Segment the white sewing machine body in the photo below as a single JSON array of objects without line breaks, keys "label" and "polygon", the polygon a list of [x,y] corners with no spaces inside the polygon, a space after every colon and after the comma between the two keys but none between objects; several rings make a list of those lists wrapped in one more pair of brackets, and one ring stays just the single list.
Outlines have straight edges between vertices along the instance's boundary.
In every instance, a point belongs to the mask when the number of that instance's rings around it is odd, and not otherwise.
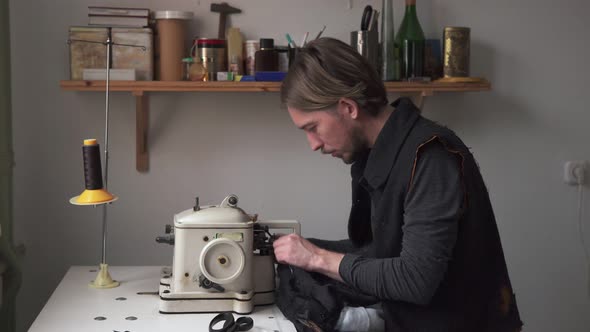
[{"label": "white sewing machine body", "polygon": [[[218,206],[199,207],[198,203],[192,208],[175,215],[172,239],[167,243],[174,243],[174,254],[171,274],[164,274],[161,279],[159,290],[160,302],[159,309],[160,313],[207,313],[229,311],[241,314],[251,313],[256,305],[274,304],[275,274],[272,247],[272,238],[268,229],[290,229],[299,234],[301,225],[296,221],[282,220],[258,222],[256,216],[250,216],[237,206],[237,197],[231,194]],[[162,239],[157,242],[167,242]]]}]

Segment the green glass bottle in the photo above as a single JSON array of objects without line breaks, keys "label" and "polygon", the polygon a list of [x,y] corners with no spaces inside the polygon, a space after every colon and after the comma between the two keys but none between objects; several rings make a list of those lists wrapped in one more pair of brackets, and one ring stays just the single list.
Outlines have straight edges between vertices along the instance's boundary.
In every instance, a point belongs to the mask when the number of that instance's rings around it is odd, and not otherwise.
[{"label": "green glass bottle", "polygon": [[416,7],[416,0],[406,0],[406,4],[405,13],[401,24],[395,39],[395,43],[397,59],[396,66],[397,79],[406,80],[410,78],[423,76],[425,40],[425,37],[417,16]]}]

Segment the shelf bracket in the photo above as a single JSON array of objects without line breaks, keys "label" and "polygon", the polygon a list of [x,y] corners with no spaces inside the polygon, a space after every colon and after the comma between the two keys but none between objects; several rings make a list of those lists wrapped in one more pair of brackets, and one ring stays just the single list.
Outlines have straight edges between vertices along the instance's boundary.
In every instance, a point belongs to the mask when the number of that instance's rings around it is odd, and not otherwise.
[{"label": "shelf bracket", "polygon": [[133,94],[136,98],[136,168],[138,172],[144,173],[148,171],[149,167],[148,133],[149,123],[149,98],[147,93],[143,91],[133,91]]},{"label": "shelf bracket", "polygon": [[404,96],[409,97],[417,108],[421,111],[423,111],[425,98],[433,95],[433,91],[431,90],[425,90],[427,89],[416,92],[407,93],[403,93],[400,95]]}]

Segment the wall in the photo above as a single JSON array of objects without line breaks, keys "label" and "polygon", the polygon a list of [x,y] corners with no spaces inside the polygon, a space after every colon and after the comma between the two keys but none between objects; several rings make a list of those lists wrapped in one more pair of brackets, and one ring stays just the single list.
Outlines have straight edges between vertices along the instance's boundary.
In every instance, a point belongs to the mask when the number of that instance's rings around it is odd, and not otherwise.
[{"label": "wall", "polygon": [[[588,94],[586,58],[590,50],[587,41],[589,3],[581,0],[556,1],[538,0],[507,1],[418,1],[419,16],[428,37],[437,38],[446,24],[472,27],[472,74],[492,80],[493,92],[438,94],[426,100],[424,115],[453,128],[474,151],[491,194],[518,303],[528,331],[587,331],[590,327],[588,273],[577,231],[576,190],[563,184],[561,168],[564,160],[590,159],[589,109],[584,99]],[[150,172],[145,174],[135,172],[134,99],[129,93],[113,93],[111,98],[110,161],[109,189],[121,197],[109,210],[108,262],[112,265],[171,265],[171,248],[154,242],[174,214],[192,206],[194,195],[199,195],[203,204],[218,204],[229,192],[238,194],[242,208],[265,219],[292,218],[302,221],[303,235],[336,239],[345,237],[349,198],[349,169],[339,161],[314,153],[307,147],[304,135],[293,127],[276,93],[151,93],[150,148]],[[26,331],[70,265],[95,265],[101,260],[101,210],[70,206],[67,200],[83,189],[80,146],[85,137],[104,139],[104,94],[60,91],[58,81],[68,77],[67,26],[86,24],[87,5],[145,6],[154,9],[194,10],[196,17],[190,28],[195,36],[216,36],[218,18],[209,12],[210,1],[193,0],[151,1],[18,1],[10,1],[14,142],[16,157],[14,200],[16,240],[25,244],[28,250],[23,263],[25,279],[18,301],[18,328]],[[244,11],[230,18],[231,24],[241,28],[246,38],[271,37],[283,44],[285,31],[299,40],[307,29],[313,35],[327,24],[325,35],[347,40],[349,31],[357,29],[366,2],[380,8],[380,1],[352,1],[352,9],[347,8],[349,1],[291,1],[251,0],[231,3]],[[402,1],[396,1],[396,25],[401,22]]]}]

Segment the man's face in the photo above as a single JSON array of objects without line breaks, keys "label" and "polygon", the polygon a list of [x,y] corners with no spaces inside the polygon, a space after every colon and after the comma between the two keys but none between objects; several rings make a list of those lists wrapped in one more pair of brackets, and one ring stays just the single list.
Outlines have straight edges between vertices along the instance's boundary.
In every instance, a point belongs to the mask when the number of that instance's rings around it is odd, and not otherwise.
[{"label": "man's face", "polygon": [[322,154],[328,154],[341,159],[347,164],[354,162],[362,151],[365,145],[361,134],[361,130],[355,120],[351,117],[349,112],[339,105],[333,110],[305,111],[296,108],[288,107],[289,113],[294,124],[305,132],[311,149],[315,151],[321,149]]}]

